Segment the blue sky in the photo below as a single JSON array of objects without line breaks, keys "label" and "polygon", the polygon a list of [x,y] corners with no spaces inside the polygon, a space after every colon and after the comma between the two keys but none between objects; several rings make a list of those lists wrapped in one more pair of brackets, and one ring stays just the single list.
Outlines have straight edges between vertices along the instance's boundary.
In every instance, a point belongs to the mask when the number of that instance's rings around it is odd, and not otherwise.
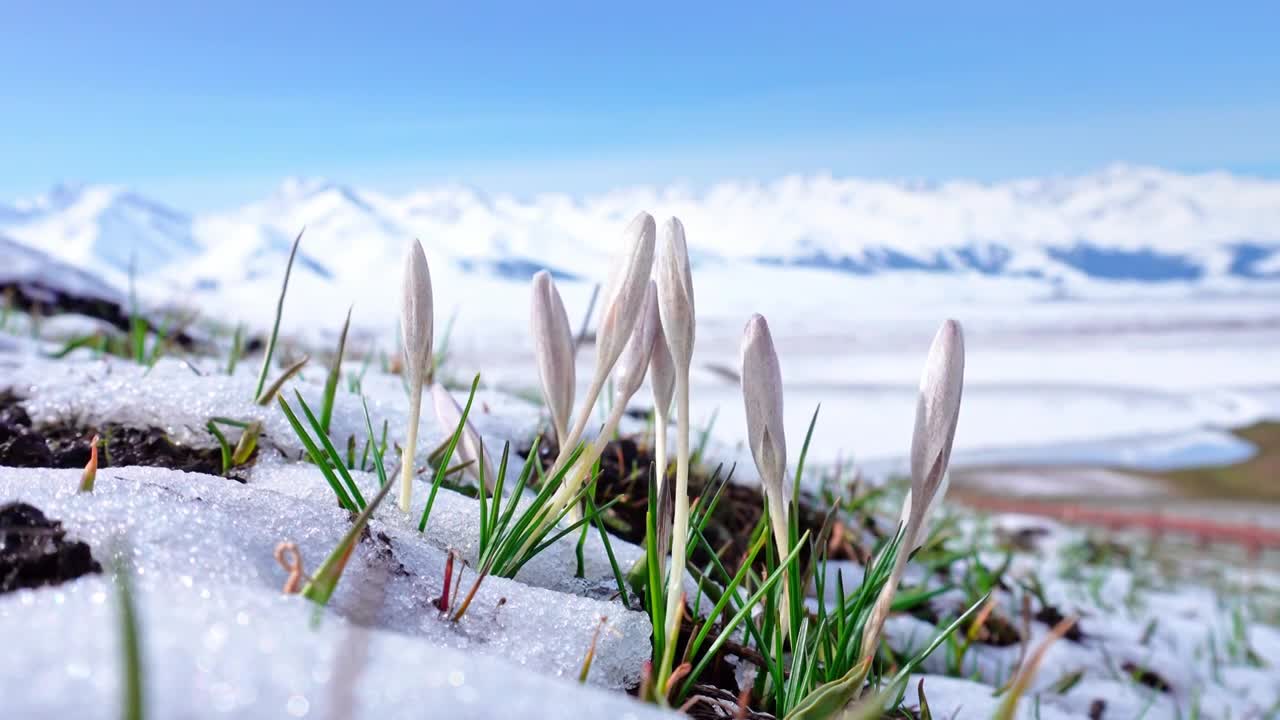
[{"label": "blue sky", "polygon": [[262,196],[289,175],[320,176],[390,191],[451,181],[525,194],[546,189],[585,193],[625,185],[773,177],[794,172],[910,178],[999,177],[1086,172],[1117,161],[1280,176],[1280,11],[1275,3],[950,3],[775,3],[770,10],[747,3],[366,3],[329,9],[318,3],[7,1],[0,15],[0,199],[39,193],[60,180],[122,183],[187,209],[222,207]]}]

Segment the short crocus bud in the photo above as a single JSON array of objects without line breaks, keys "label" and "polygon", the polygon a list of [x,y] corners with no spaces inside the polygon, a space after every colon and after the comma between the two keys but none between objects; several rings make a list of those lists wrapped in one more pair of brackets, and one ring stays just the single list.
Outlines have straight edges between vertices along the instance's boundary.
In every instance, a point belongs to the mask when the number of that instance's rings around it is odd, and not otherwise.
[{"label": "short crocus bud", "polygon": [[640,389],[650,362],[656,337],[660,333],[656,285],[651,280],[646,289],[639,320],[633,332],[630,340],[614,372],[616,401],[625,403]]},{"label": "short crocus bud", "polygon": [[692,278],[683,225],[677,218],[670,218],[663,226],[658,260],[656,270],[660,315],[667,345],[678,373],[687,373],[691,364],[695,335],[695,314]]},{"label": "short crocus bud", "polygon": [[630,338],[640,314],[654,259],[655,222],[648,213],[640,212],[624,232],[624,254],[619,265],[615,265],[605,293],[601,318],[597,330],[597,371],[607,376],[609,370],[614,366]]},{"label": "short crocus bud", "polygon": [[403,511],[408,512],[412,497],[412,482],[415,466],[415,456],[423,385],[432,368],[433,316],[431,280],[427,261],[420,242],[416,240],[409,247],[404,269],[401,327],[406,377],[410,388],[410,416],[403,450],[399,505]]},{"label": "short crocus bud", "polygon": [[428,264],[421,243],[415,239],[409,247],[404,269],[401,325],[405,366],[411,382],[424,378],[430,370],[432,360],[433,322],[432,289]]},{"label": "short crocus bud", "polygon": [[649,375],[654,402],[654,466],[659,488],[666,488],[665,479],[667,464],[667,425],[675,390],[676,373],[671,354],[666,342],[659,314],[656,320],[656,334],[651,355]]},{"label": "short crocus bud", "polygon": [[911,453],[911,508],[906,519],[907,525],[916,539],[926,516],[944,482],[957,426],[963,387],[964,363],[964,346],[962,329],[955,320],[947,320],[938,331],[933,341],[920,383]]},{"label": "short crocus bud", "polygon": [[[464,426],[456,448],[457,461],[471,463],[467,471],[479,479],[483,467],[483,477],[487,489],[493,489],[496,479],[493,474],[494,466],[483,447],[480,435],[468,419]],[[462,409],[449,391],[441,383],[436,383],[432,385],[432,398],[437,418],[446,432],[452,434],[462,422]]]},{"label": "short crocus bud", "polygon": [[764,317],[757,314],[752,316],[745,328],[741,352],[741,377],[746,415],[749,445],[765,490],[772,500],[775,496],[784,507],[790,502],[791,486],[785,481],[786,467],[786,447],[783,423],[783,394],[780,368],[776,351],[769,327]]},{"label": "short crocus bud", "polygon": [[883,586],[865,626],[861,655],[868,663],[876,652],[885,621],[889,614],[893,598],[912,550],[922,544],[925,538],[925,522],[932,507],[941,496],[957,424],[963,386],[964,356],[963,336],[959,323],[948,319],[937,333],[930,349],[920,386],[911,452],[911,489],[904,503],[902,514],[904,544],[898,551],[888,580]]},{"label": "short crocus bud", "polygon": [[551,415],[557,441],[563,443],[565,439],[574,399],[576,379],[575,370],[575,345],[567,314],[553,279],[548,271],[542,270],[533,277],[532,288],[531,323],[535,351],[544,397]]},{"label": "short crocus bud", "polygon": [[[748,441],[765,491],[770,521],[779,558],[790,554],[789,516],[792,489],[786,478],[786,449],[783,419],[783,393],[780,366],[769,327],[763,315],[754,314],[744,329],[741,352],[741,377],[747,424]],[[785,633],[790,628],[787,612],[780,612],[779,621]],[[784,597],[789,598],[790,588],[784,588]]]},{"label": "short crocus bud", "polygon": [[653,393],[655,410],[657,414],[665,418],[669,413],[673,399],[675,382],[675,370],[670,352],[665,339],[665,334],[659,314],[657,331],[651,356],[649,375]]}]

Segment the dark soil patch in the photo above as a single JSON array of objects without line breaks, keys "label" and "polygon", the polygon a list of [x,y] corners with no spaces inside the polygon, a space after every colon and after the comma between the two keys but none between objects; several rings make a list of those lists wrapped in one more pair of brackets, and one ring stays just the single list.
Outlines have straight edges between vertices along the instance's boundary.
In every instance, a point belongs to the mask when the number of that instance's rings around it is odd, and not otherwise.
[{"label": "dark soil patch", "polygon": [[1173,689],[1170,683],[1161,676],[1148,668],[1143,667],[1131,662],[1126,661],[1121,666],[1122,670],[1129,674],[1137,682],[1145,686],[1156,690],[1162,693],[1171,693]]},{"label": "dark soil patch", "polygon": [[997,530],[997,536],[1005,546],[1021,552],[1033,552],[1037,550],[1041,539],[1049,535],[1049,530],[1045,527],[1023,527],[1013,531]]},{"label": "dark soil patch", "polygon": [[[975,643],[996,647],[1007,647],[1020,644],[1022,640],[1022,633],[1012,622],[997,611],[992,611],[985,619],[974,640]],[[943,624],[944,617],[931,605],[926,603],[918,606],[909,612],[912,616],[936,626]],[[956,636],[967,637],[978,615],[974,615],[968,621],[956,629]],[[955,619],[956,613],[947,617],[947,623]]]},{"label": "dark soil patch", "polygon": [[[609,442],[601,456],[595,503],[603,504],[617,497],[621,498],[606,514],[606,523],[613,534],[637,544],[643,544],[648,503],[649,469],[654,461],[651,447],[628,437]],[[733,573],[748,552],[751,533],[763,515],[764,499],[759,489],[729,482],[722,493],[719,502],[704,531],[708,541],[715,549],[727,569]],[[709,502],[712,481],[720,482],[713,468],[690,467],[689,496]],[[800,532],[810,531],[810,537],[817,537],[826,516],[801,501]],[[554,442],[544,438],[539,444],[539,457],[545,469],[551,466],[557,453]],[[704,546],[694,548],[693,561],[697,567],[704,567],[712,559]],[[857,559],[853,557],[832,556],[832,559]],[[674,475],[674,461],[669,471]]]},{"label": "dark soil patch", "polygon": [[986,619],[976,636],[975,641],[987,645],[997,647],[1007,647],[1020,644],[1022,640],[1021,633],[1011,621],[997,612],[992,612]]},{"label": "dark soil patch", "polygon": [[[105,321],[125,333],[130,331],[132,319],[122,306],[106,299],[69,294],[65,289],[32,280],[0,284],[0,294],[7,305],[37,317],[42,317],[63,314],[77,314]],[[167,341],[187,348],[194,347],[195,339],[183,329],[166,331]],[[161,329],[154,323],[146,321],[151,332],[161,333]]]},{"label": "dark soil patch", "polygon": [[93,559],[89,546],[81,541],[68,541],[59,521],[48,519],[40,509],[25,503],[11,502],[0,506],[0,594],[24,588],[35,588],[48,585],[57,585],[91,573],[100,573],[102,569],[99,563]]},{"label": "dark soil patch", "polygon": [[[1055,627],[1066,618],[1057,607],[1050,605],[1045,605],[1035,614],[1034,619],[1050,627]],[[1080,628],[1081,624],[1078,620],[1070,628],[1064,636],[1067,640],[1078,643],[1082,643],[1086,636]]]},{"label": "dark soil patch", "polygon": [[0,395],[0,466],[38,468],[82,468],[89,462],[92,438],[95,434],[101,437],[99,467],[147,466],[215,475],[222,473],[221,454],[219,450],[194,448],[174,443],[160,430],[152,428],[135,428],[112,424],[91,428],[71,424],[37,428],[17,398],[9,392]]}]

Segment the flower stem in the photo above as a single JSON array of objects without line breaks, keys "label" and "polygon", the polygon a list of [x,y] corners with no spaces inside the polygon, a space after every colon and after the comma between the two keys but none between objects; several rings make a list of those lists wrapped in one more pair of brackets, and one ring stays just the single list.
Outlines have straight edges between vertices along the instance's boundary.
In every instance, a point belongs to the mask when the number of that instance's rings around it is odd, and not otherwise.
[{"label": "flower stem", "polygon": [[654,418],[655,433],[654,442],[654,471],[656,475],[656,487],[660,496],[665,479],[667,460],[667,425],[668,419],[666,409],[655,407]]},{"label": "flower stem", "polygon": [[403,450],[399,504],[402,511],[408,514],[412,498],[412,483],[414,474],[417,437],[419,427],[423,382],[422,377],[417,377],[412,386],[410,396],[410,414],[406,442]]},{"label": "flower stem", "polygon": [[[791,551],[786,510],[781,498],[771,494],[768,498],[770,521],[778,551],[777,556],[779,560],[788,557]],[[784,637],[790,637],[790,616],[791,612],[790,585],[788,580],[789,568],[779,566],[778,571],[784,573],[784,578],[780,582],[782,590],[782,601],[779,607],[779,627]],[[776,486],[782,486],[779,481]]]},{"label": "flower stem", "polygon": [[690,446],[689,448],[689,390],[687,373],[680,373],[676,380],[677,412],[677,464],[674,517],[671,546],[672,564],[668,579],[666,611],[667,626],[666,631],[667,639],[657,677],[663,684],[670,675],[676,648],[681,618],[681,603],[683,592],[683,577],[686,567],[689,512],[688,485]]}]

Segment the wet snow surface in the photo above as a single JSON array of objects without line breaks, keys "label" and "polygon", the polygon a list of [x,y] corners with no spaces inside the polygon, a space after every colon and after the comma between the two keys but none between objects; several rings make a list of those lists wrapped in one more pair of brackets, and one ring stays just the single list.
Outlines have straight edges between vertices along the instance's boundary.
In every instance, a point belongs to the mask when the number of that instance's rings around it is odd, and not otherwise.
[{"label": "wet snow surface", "polygon": [[[126,362],[85,359],[54,361],[19,352],[0,355],[0,388],[18,395],[34,423],[92,428],[109,423],[161,430],[176,442],[210,448],[215,442],[203,426],[213,416],[264,422],[263,450],[243,483],[160,468],[102,468],[93,494],[76,494],[80,471],[0,468],[0,502],[22,500],[62,523],[69,539],[86,541],[106,569],[123,552],[134,575],[150,708],[153,717],[647,717],[661,714],[620,692],[637,684],[650,647],[648,619],[613,600],[613,576],[598,536],[587,542],[583,578],[575,578],[574,541],[567,538],[537,557],[513,580],[488,578],[464,620],[453,624],[430,604],[441,593],[448,550],[474,562],[477,546],[477,503],[457,493],[441,491],[425,534],[389,503],[376,513],[327,609],[280,592],[286,575],[272,556],[280,541],[297,543],[307,568],[315,569],[350,525],[318,470],[301,461],[301,447],[278,409],[250,403],[254,380],[248,368],[233,377],[166,359],[149,372]],[[1039,577],[1046,601],[1066,615],[1079,614],[1084,637],[1052,645],[1018,717],[1086,718],[1179,717],[1266,717],[1280,702],[1280,630],[1253,620],[1245,606],[1251,594],[1201,584],[1157,581],[1132,568],[1081,563],[1069,552],[1085,535],[1041,520],[1001,519],[997,529],[969,520],[960,526],[973,534],[1034,528],[1034,548],[1016,556],[1008,577]],[[121,692],[114,586],[109,571],[58,585],[0,595],[0,632],[11,651],[0,654],[0,717],[115,717]],[[958,665],[944,644],[911,683],[904,701],[915,707],[920,677],[935,717],[990,717],[1024,650],[1018,642],[1004,647],[976,644]],[[523,446],[543,423],[536,405],[487,389],[478,395],[472,420],[489,447]],[[363,384],[374,428],[387,421],[393,445],[403,434],[408,404],[398,380],[371,372]],[[902,614],[887,625],[888,642],[900,652],[923,646],[936,632],[932,623]],[[358,397],[343,389],[332,421],[335,439],[365,438],[365,419]],[[1280,586],[1275,574],[1248,566],[1232,586],[1274,596]],[[324,371],[315,367],[289,387],[318,407]],[[426,410],[418,455],[420,465],[446,434]],[[997,613],[1019,626],[1022,591],[996,590]],[[604,623],[587,685],[576,682],[588,647],[599,624]],[[641,549],[617,539],[612,545],[624,570],[640,555]],[[957,610],[963,598],[955,590],[934,601],[941,615]],[[1033,649],[1049,632],[1049,623],[1032,620],[1027,645]],[[944,582],[913,567],[907,582]],[[354,478],[372,495],[376,478],[357,472]],[[428,485],[419,481],[413,506],[420,512]],[[845,579],[861,578],[861,568],[846,563]],[[464,593],[475,577],[469,567],[463,574]]]}]

